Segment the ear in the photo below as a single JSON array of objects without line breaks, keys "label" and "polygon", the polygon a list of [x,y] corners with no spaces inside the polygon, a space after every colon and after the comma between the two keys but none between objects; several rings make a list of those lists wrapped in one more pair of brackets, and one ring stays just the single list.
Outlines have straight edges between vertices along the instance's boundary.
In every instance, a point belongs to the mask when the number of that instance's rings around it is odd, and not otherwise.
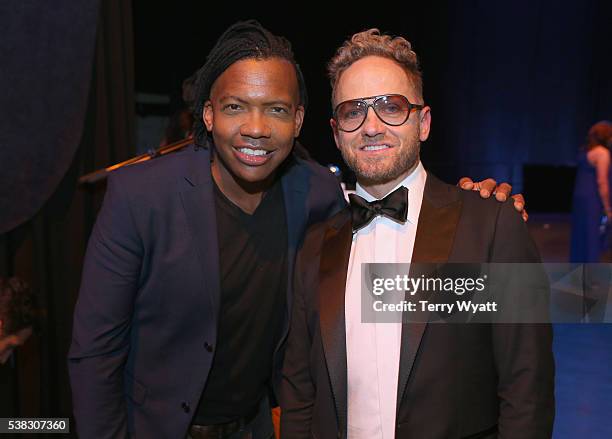
[{"label": "ear", "polygon": [[424,108],[420,110],[419,115],[419,137],[420,141],[424,141],[428,138],[430,130],[431,122],[431,114],[430,110],[431,110],[429,106],[425,106]]},{"label": "ear", "polygon": [[295,129],[294,127],[294,138],[297,138],[299,136],[303,122],[305,114],[305,110],[303,106],[302,105],[298,105],[298,106],[295,113],[294,120]]},{"label": "ear", "polygon": [[340,149],[339,134],[337,123],[333,118],[330,118],[330,124],[333,134],[337,149]]},{"label": "ear", "polygon": [[203,111],[203,115],[202,115],[204,123],[206,127],[207,131],[211,132],[213,128],[214,114],[211,101],[209,100],[205,102]]}]

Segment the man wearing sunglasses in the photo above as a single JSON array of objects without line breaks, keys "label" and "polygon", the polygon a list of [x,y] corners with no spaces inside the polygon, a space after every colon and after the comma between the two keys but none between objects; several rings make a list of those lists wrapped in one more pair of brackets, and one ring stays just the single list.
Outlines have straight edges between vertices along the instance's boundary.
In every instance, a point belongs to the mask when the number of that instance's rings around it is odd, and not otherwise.
[{"label": "man wearing sunglasses", "polygon": [[297,258],[292,323],[283,367],[281,391],[281,433],[284,438],[352,439],[449,438],[550,438],[554,415],[554,373],[551,326],[546,324],[484,324],[380,323],[363,322],[361,286],[363,263],[420,263],[539,262],[538,252],[519,214],[507,203],[496,203],[444,183],[425,170],[419,158],[420,143],[428,138],[431,124],[430,108],[424,104],[420,69],[409,42],[400,37],[392,38],[374,29],[356,34],[338,50],[329,65],[334,110],[331,124],[335,141],[346,162],[357,176],[357,193],[351,196],[351,206],[327,220],[309,228]]}]

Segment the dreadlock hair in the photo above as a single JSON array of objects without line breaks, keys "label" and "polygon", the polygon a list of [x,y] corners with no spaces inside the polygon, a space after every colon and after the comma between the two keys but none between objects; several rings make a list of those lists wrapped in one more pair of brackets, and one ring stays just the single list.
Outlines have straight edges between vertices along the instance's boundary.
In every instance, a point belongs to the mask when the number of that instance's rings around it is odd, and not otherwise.
[{"label": "dreadlock hair", "polygon": [[306,108],[307,102],[307,93],[303,76],[298,64],[296,63],[290,42],[284,37],[274,35],[266,29],[256,20],[249,20],[233,24],[222,34],[209,54],[204,65],[197,71],[195,80],[196,90],[193,108],[194,120],[194,141],[197,146],[206,147],[208,138],[207,131],[202,116],[205,102],[209,99],[212,86],[217,78],[229,67],[236,62],[245,59],[253,59],[262,60],[277,57],[288,61],[294,65],[299,87],[300,104]]}]

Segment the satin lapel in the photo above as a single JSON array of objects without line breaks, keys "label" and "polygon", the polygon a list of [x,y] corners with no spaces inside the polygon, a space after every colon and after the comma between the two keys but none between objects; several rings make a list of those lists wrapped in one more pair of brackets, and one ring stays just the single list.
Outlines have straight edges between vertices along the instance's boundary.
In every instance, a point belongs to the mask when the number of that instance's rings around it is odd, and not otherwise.
[{"label": "satin lapel", "polygon": [[179,180],[180,194],[183,206],[198,257],[204,281],[203,289],[208,293],[216,325],[218,317],[220,300],[219,255],[215,204],[210,167],[210,151],[201,148],[195,155],[196,159],[189,163],[189,168]]},{"label": "satin lapel", "polygon": [[318,292],[321,336],[340,427],[345,431],[347,427],[347,364],[344,303],[347,272],[352,240],[352,229],[349,210],[346,209],[330,220],[332,224],[326,232],[321,255]]},{"label": "satin lapel", "polygon": [[[457,227],[461,213],[462,202],[458,195],[451,186],[447,185],[428,173],[417,229],[410,272],[410,276],[414,278],[429,274],[426,267],[421,266],[417,263],[442,263],[447,261],[451,252]],[[397,398],[397,411],[399,409],[414,362],[428,323],[407,323],[402,326],[402,337]],[[426,314],[422,320],[426,321]]]}]

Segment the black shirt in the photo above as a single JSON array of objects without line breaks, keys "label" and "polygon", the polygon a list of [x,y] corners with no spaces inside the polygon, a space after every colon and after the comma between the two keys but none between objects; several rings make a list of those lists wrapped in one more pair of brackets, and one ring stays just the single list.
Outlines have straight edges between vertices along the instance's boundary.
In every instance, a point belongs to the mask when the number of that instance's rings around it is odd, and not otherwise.
[{"label": "black shirt", "polygon": [[268,391],[272,368],[272,359],[275,347],[280,338],[286,310],[287,264],[287,227],[281,182],[277,181],[264,196],[254,213],[250,216],[225,197],[216,184],[214,189],[219,248],[221,294],[217,341],[212,367],[193,422],[202,425],[229,422],[257,411],[259,401]]}]

